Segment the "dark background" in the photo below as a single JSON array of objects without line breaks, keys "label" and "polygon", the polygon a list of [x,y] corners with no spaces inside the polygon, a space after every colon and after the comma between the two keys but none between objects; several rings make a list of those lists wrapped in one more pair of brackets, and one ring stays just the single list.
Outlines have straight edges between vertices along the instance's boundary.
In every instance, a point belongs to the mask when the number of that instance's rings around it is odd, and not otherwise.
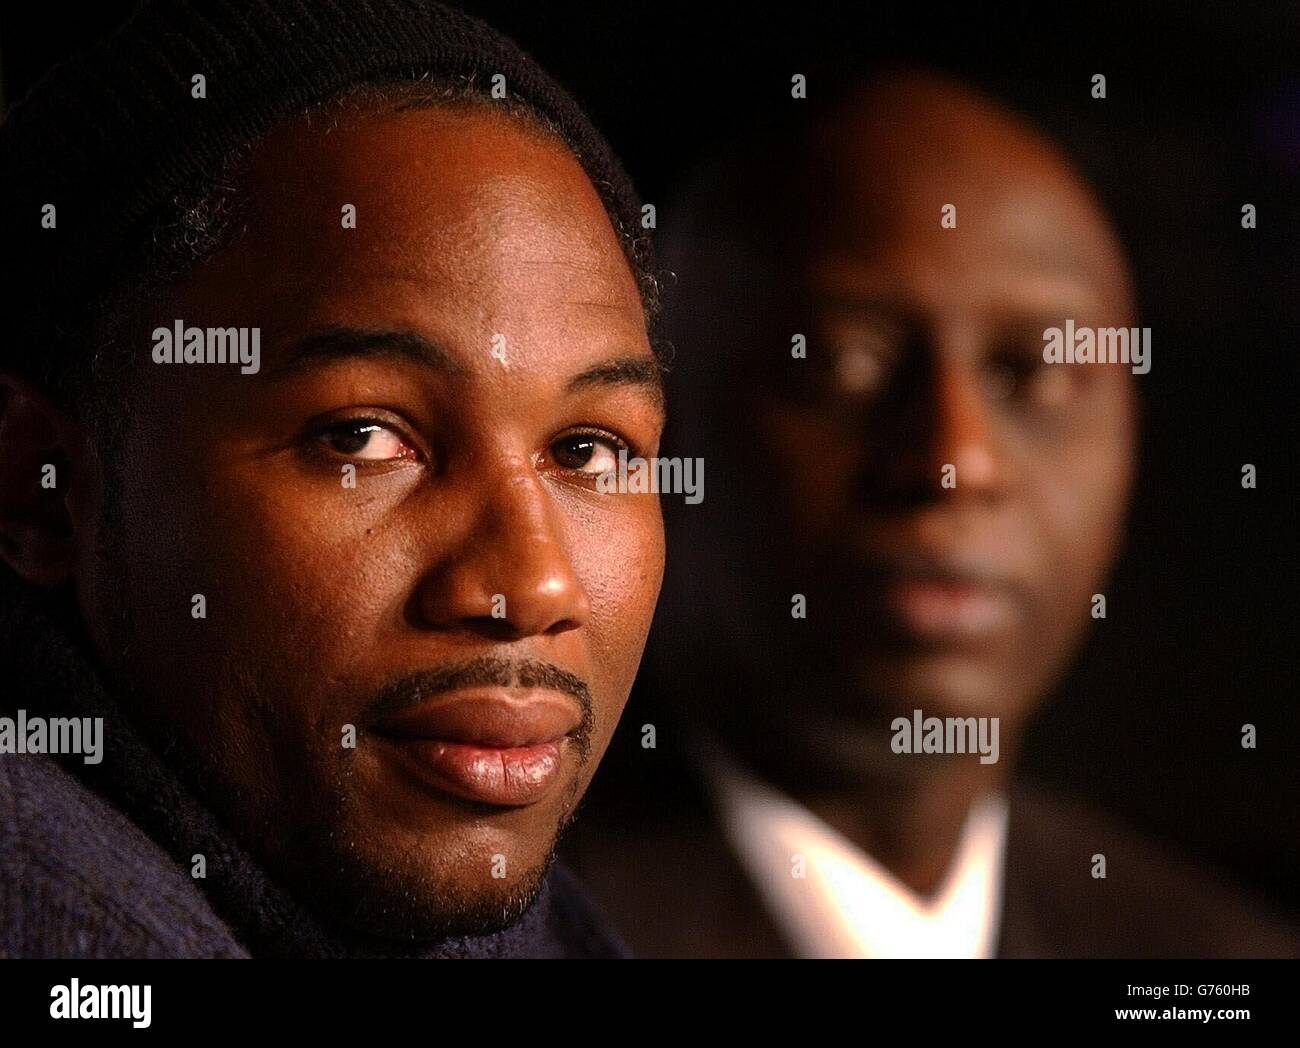
[{"label": "dark background", "polygon": [[[1291,2],[990,5],[793,3],[764,5],[629,2],[596,6],[559,0],[534,5],[483,0],[463,5],[513,36],[576,94],[609,136],[649,202],[669,211],[674,186],[713,143],[762,121],[789,100],[790,75],[806,73],[811,94],[842,70],[894,59],[936,65],[990,90],[1026,114],[1074,153],[1116,217],[1138,273],[1144,323],[1153,329],[1153,371],[1139,382],[1145,397],[1144,443],[1128,553],[1107,591],[1108,615],[1054,702],[1035,725],[1025,763],[1043,779],[1091,798],[1216,865],[1300,915],[1300,718],[1297,714],[1295,426],[1300,308],[1300,6]],[[60,57],[90,42],[131,6],[115,0],[91,5],[11,2],[0,15],[0,84],[11,102]],[[631,765],[639,725],[653,717],[653,680],[642,681],[593,791],[611,790]],[[1248,721],[1258,727],[1258,750],[1241,750],[1240,729]],[[1091,75],[1107,75],[1107,100],[1090,99]],[[1243,203],[1257,205],[1258,229],[1240,228]],[[1258,467],[1258,489],[1239,486],[1243,463]]]}]

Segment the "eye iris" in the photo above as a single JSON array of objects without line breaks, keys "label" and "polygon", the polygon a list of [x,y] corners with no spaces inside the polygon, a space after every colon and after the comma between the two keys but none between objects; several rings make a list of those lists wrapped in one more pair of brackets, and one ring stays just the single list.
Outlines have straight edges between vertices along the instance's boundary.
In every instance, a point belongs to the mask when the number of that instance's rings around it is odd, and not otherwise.
[{"label": "eye iris", "polygon": [[557,460],[567,468],[580,468],[588,464],[595,453],[597,443],[592,437],[576,436],[562,441],[557,447]]},{"label": "eye iris", "polygon": [[366,424],[354,424],[337,429],[331,436],[331,441],[334,445],[336,450],[344,454],[355,454],[363,450],[370,441],[370,434],[378,430],[378,426]]}]

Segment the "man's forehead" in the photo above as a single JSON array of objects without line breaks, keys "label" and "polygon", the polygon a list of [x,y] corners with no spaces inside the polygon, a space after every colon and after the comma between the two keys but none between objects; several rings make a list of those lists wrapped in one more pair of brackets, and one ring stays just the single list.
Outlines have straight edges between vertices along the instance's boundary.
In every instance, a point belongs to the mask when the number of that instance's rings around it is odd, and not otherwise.
[{"label": "man's forehead", "polygon": [[[336,126],[297,120],[261,142],[253,188],[256,204],[244,237],[203,265],[186,284],[179,308],[225,322],[260,324],[267,329],[268,345],[285,345],[314,331],[342,328],[420,331],[433,342],[455,347],[500,335],[518,346],[566,337],[579,344],[643,345],[646,338],[642,306],[636,283],[600,200],[580,167],[559,142],[515,129],[509,119],[493,114],[423,109],[397,114],[385,110],[351,114]],[[457,154],[474,120],[487,136],[477,145]],[[408,123],[405,135],[388,135],[394,121]]]},{"label": "man's forehead", "polygon": [[397,365],[468,393],[477,390],[522,388],[525,392],[575,394],[594,389],[634,391],[646,397],[661,412],[665,404],[661,364],[645,345],[610,343],[547,345],[513,344],[504,336],[477,347],[442,340],[416,327],[337,325],[315,327],[303,333],[287,333],[270,347],[263,380],[277,386],[322,369],[359,364],[381,367]]},{"label": "man's forehead", "polygon": [[[1127,267],[1117,244],[1102,227],[1085,228],[1067,214],[1051,208],[1037,210],[1032,201],[1021,198],[990,202],[991,213],[982,217],[957,205],[960,234],[940,226],[940,205],[919,216],[896,211],[877,222],[842,221],[830,235],[816,239],[808,257],[807,273],[814,287],[827,293],[898,294],[922,302],[1021,303],[1026,310],[1064,308],[1092,311],[1124,309],[1128,306]],[[960,227],[961,215],[967,215],[967,227]]]},{"label": "man's forehead", "polygon": [[286,121],[256,144],[251,164],[255,195],[275,206],[310,205],[348,190],[353,201],[363,200],[380,209],[380,218],[396,211],[406,217],[416,210],[443,212],[457,207],[478,212],[476,204],[514,197],[535,207],[550,207],[563,214],[584,213],[589,207],[604,213],[600,200],[581,166],[562,141],[485,104],[394,110],[390,105],[346,112],[329,121],[302,116]]},{"label": "man's forehead", "polygon": [[1049,317],[1065,311],[1076,317],[1104,318],[1118,315],[1128,305],[1124,299],[1077,268],[1035,264],[1032,260],[1003,257],[990,258],[986,266],[972,266],[958,260],[939,265],[918,255],[892,254],[886,251],[870,256],[825,254],[812,259],[807,270],[807,292],[820,309],[849,314],[864,310],[901,316],[928,313],[965,312],[1004,316],[1020,315]]},{"label": "man's forehead", "polygon": [[476,107],[464,110],[368,111],[349,115],[338,126],[319,126],[300,120],[281,128],[260,145],[252,189],[256,203],[245,247],[287,280],[337,282],[384,277],[428,283],[432,293],[518,295],[524,288],[575,301],[600,302],[612,309],[641,309],[636,283],[601,200],[581,167],[563,145],[503,116]]},{"label": "man's forehead", "polygon": [[1058,288],[1062,300],[1098,299],[1097,305],[1126,306],[1129,298],[1127,265],[1114,230],[1081,177],[1052,145],[1010,114],[962,88],[924,77],[902,77],[864,92],[819,128],[816,139],[827,178],[814,241],[823,255],[852,256],[865,268],[914,270],[917,281],[947,284],[960,278],[963,287],[949,286],[948,296],[1020,286],[1027,299]]}]

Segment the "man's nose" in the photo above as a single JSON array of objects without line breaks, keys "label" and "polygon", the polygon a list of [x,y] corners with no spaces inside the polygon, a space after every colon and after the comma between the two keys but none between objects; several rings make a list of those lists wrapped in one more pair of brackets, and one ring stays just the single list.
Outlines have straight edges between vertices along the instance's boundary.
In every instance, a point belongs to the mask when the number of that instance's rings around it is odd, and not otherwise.
[{"label": "man's nose", "polygon": [[463,630],[505,640],[556,634],[584,626],[590,617],[589,599],[574,567],[559,513],[542,480],[529,464],[521,462],[498,471],[484,486],[469,532],[461,546],[422,582],[419,605],[427,624],[439,629]]},{"label": "man's nose", "polygon": [[894,410],[883,413],[872,442],[877,449],[864,479],[875,497],[897,502],[921,502],[999,497],[1005,491],[1011,475],[997,410],[976,365],[933,347],[918,361],[897,395]]}]

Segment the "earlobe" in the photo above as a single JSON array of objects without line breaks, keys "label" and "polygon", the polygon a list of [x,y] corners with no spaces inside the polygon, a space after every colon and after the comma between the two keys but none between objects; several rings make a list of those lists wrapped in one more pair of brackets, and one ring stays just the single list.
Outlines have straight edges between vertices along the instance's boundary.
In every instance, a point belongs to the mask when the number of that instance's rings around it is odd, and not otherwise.
[{"label": "earlobe", "polygon": [[40,587],[54,587],[70,581],[74,570],[77,530],[72,507],[73,484],[79,472],[80,427],[47,396],[25,379],[0,371],[0,556],[23,580]]}]

